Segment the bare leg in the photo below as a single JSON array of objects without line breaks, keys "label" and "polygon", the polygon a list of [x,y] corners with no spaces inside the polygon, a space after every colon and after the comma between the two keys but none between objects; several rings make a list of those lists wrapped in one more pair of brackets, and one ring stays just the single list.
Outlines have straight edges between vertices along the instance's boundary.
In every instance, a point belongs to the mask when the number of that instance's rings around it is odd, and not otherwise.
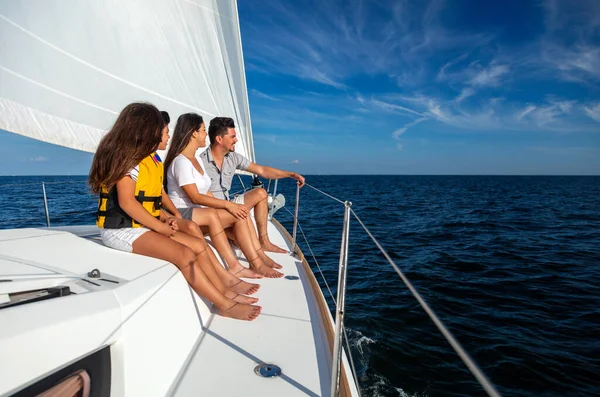
[{"label": "bare leg", "polygon": [[225,234],[221,220],[215,209],[209,208],[194,208],[192,216],[193,222],[201,226],[207,227],[212,241],[220,255],[223,257],[228,266],[230,272],[239,277],[252,278],[262,278],[263,276],[249,269],[243,267],[239,262],[233,252]]},{"label": "bare leg", "polygon": [[[268,197],[267,193],[264,189],[260,188],[258,189],[254,189],[244,194],[244,205],[250,208],[254,208],[254,215],[258,232],[258,237],[261,245],[265,251],[280,253],[287,253],[287,251],[275,245],[269,240],[267,230],[268,204],[267,197]],[[252,224],[252,230],[254,230],[254,226]]]},{"label": "bare leg", "polygon": [[226,228],[232,225],[236,238],[237,242],[251,266],[253,270],[269,278],[278,278],[283,276],[283,274],[271,268],[264,263],[254,246],[252,241],[251,232],[248,227],[248,222],[245,220],[240,220],[236,218],[227,211],[220,209],[216,209],[217,213],[221,220],[222,225]]},{"label": "bare leg", "polygon": [[209,279],[221,293],[228,298],[240,303],[245,303],[247,304],[256,303],[258,299],[245,296],[233,291],[227,287],[218,273],[218,269],[225,273],[228,273],[219,263],[216,269],[207,251],[213,251],[208,247],[204,238],[198,238],[178,231],[172,238],[174,240],[192,249],[197,256],[200,266]]},{"label": "bare leg", "polygon": [[248,228],[252,231],[250,233],[255,248],[260,257],[266,265],[274,269],[281,269],[282,267],[281,265],[272,260],[269,256],[265,254],[264,249],[259,241],[255,233],[253,233],[254,229],[254,224],[249,216],[247,219],[248,224]]},{"label": "bare leg", "polygon": [[[211,262],[213,265],[219,277],[226,287],[239,294],[253,294],[260,288],[259,284],[245,282],[226,270],[218,260],[212,249],[208,247],[207,252]],[[180,231],[191,236],[201,239],[205,242],[203,234],[198,225],[196,225],[193,221],[178,219],[177,223]],[[195,250],[196,255],[203,249],[200,245],[199,248]],[[194,251],[194,247],[191,247]]]},{"label": "bare leg", "polygon": [[133,252],[139,254],[165,260],[175,264],[180,270],[190,286],[200,295],[205,297],[215,304],[223,316],[246,320],[253,320],[260,314],[261,308],[258,306],[254,306],[235,302],[222,294],[209,279],[200,266],[196,254],[189,248],[171,239],[153,231],[148,231],[133,242]]},{"label": "bare leg", "polygon": [[258,291],[260,287],[260,284],[252,283],[247,282],[242,280],[225,269],[219,262],[217,258],[212,249],[208,248],[207,251],[211,261],[217,270],[218,275],[226,286],[231,290],[235,292],[240,294],[251,295]]}]

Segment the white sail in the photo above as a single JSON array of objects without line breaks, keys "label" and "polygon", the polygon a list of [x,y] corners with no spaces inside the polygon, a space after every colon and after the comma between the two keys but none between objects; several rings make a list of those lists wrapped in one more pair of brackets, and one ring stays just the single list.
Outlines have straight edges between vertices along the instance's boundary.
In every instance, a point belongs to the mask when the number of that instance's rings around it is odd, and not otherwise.
[{"label": "white sail", "polygon": [[15,0],[0,2],[0,128],[43,141],[85,151],[92,152],[121,109],[130,102],[139,101],[149,102],[171,114],[171,130],[181,113],[196,112],[203,116],[206,122],[216,116],[232,117],[236,123],[239,141],[235,151],[255,161],[236,2],[231,0]]}]

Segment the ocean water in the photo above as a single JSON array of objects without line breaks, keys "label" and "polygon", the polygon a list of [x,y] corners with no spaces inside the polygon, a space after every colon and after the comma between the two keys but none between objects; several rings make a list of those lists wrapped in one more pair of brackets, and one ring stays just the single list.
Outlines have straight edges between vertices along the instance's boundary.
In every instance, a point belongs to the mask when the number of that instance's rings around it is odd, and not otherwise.
[{"label": "ocean water", "polygon": [[[337,198],[352,201],[353,209],[504,396],[600,396],[600,177],[426,176],[307,176],[307,182]],[[481,396],[486,395],[354,218],[351,223],[346,318],[351,348],[364,396]],[[41,182],[45,180],[52,225],[93,223],[96,201],[85,186],[85,177],[0,177],[1,228],[45,226]],[[326,296],[330,295],[315,264],[314,255],[335,297],[344,206],[306,186],[300,194],[299,224],[310,245],[309,249],[300,230],[297,238]],[[290,180],[281,180],[277,191],[286,195],[288,211],[294,212],[295,184]],[[275,217],[291,231],[292,216],[283,208]]]}]

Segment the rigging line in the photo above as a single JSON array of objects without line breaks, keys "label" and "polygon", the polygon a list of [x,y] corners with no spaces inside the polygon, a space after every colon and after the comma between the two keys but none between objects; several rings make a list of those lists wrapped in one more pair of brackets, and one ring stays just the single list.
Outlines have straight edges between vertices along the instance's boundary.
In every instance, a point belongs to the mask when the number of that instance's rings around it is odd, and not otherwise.
[{"label": "rigging line", "polygon": [[488,394],[490,397],[499,397],[501,396],[478,366],[442,322],[421,296],[416,289],[368,229],[362,221],[354,211],[350,209],[354,216],[397,273],[413,295],[455,351]]},{"label": "rigging line", "polygon": [[193,106],[161,94],[124,79],[102,69],[84,60],[79,58],[72,54],[45,40],[34,33],[24,28],[8,18],[4,15],[0,13],[0,18],[28,35],[52,48],[53,49],[82,64],[98,72],[137,89],[150,94],[172,102],[193,110],[206,113],[215,116],[211,113],[197,108]]},{"label": "rigging line", "polygon": [[358,377],[356,371],[355,366],[350,347],[349,340],[347,334],[345,325],[342,322],[342,330],[344,334],[344,337],[348,351],[348,355],[351,367],[355,382],[358,394],[359,397],[361,397],[361,391],[360,389]]},{"label": "rigging line", "polygon": [[[298,222],[297,224],[302,235],[314,261],[316,264],[320,274],[332,300],[334,304],[334,305],[338,306],[337,305],[336,301],[324,275],[312,249],[302,228],[299,221]],[[284,206],[281,208],[284,208],[293,218],[294,216],[290,210]],[[278,201],[281,203],[279,200],[274,199],[274,201]]]},{"label": "rigging line", "polygon": [[300,224],[298,222],[298,226],[301,233],[308,247],[312,257],[315,262],[327,289],[334,304],[334,305],[338,305],[329,286],[320,266],[311,248]]},{"label": "rigging line", "polygon": [[[337,306],[337,303],[330,288],[324,275],[311,247],[303,230],[299,222],[297,224],[306,244],[307,244],[312,257],[315,262],[327,289],[332,300],[335,306]],[[343,330],[347,348],[352,371],[355,381],[357,385],[357,389],[359,397],[361,397],[360,387],[358,386],[359,380],[357,375],[347,334],[345,324],[342,324],[342,330]],[[290,210],[284,207],[283,208],[294,217]]]},{"label": "rigging line", "polygon": [[189,0],[183,0],[183,1],[191,4],[210,12],[224,19],[231,19],[233,22],[233,18],[228,18],[227,16],[223,15],[216,11],[205,6],[199,4],[193,1]]},{"label": "rigging line", "polygon": [[[75,101],[100,110],[116,115],[119,113],[117,112],[103,107],[73,96],[48,86],[44,84],[32,79],[13,71],[1,65],[0,64],[0,68],[6,72],[15,76],[31,83],[39,86],[47,90]],[[0,14],[0,19],[2,16]]]},{"label": "rigging line", "polygon": [[345,204],[344,201],[338,199],[326,193],[311,185],[307,183],[305,183],[305,185],[325,195],[342,204]]}]

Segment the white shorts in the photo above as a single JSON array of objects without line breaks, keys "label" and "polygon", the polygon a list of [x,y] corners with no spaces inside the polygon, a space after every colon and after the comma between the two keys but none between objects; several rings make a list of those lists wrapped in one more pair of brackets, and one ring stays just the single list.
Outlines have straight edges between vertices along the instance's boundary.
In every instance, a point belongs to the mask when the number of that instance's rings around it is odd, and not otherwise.
[{"label": "white shorts", "polygon": [[237,196],[232,200],[231,201],[237,204],[239,204],[243,205],[244,203],[244,195],[242,194]]},{"label": "white shorts", "polygon": [[150,231],[150,229],[143,227],[138,228],[131,228],[109,229],[101,229],[101,237],[105,246],[122,251],[128,252],[132,252],[132,245],[143,233]]}]

